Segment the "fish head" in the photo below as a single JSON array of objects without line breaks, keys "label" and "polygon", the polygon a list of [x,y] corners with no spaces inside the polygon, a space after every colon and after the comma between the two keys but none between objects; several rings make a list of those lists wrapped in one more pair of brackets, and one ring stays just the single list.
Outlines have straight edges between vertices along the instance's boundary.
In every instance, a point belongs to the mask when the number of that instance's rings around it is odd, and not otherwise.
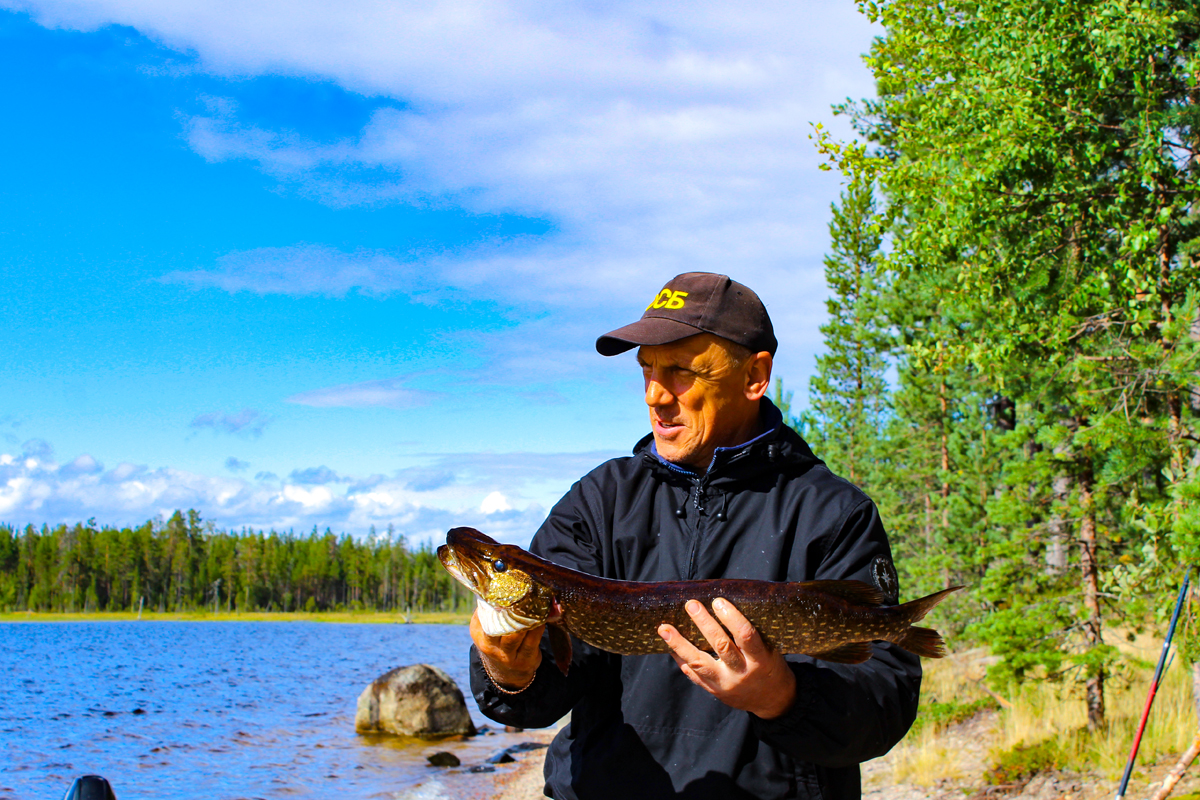
[{"label": "fish head", "polygon": [[455,528],[448,532],[446,544],[437,548],[438,558],[449,573],[478,597],[481,621],[489,635],[500,635],[542,624],[557,614],[553,592],[532,573],[529,568],[536,569],[536,559],[518,547],[500,543],[472,528]]}]

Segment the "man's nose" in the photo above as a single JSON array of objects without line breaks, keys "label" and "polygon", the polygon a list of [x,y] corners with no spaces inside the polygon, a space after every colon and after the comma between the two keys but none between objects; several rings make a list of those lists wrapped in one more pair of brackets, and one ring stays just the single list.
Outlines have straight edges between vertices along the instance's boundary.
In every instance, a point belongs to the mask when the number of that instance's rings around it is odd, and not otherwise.
[{"label": "man's nose", "polygon": [[659,407],[667,405],[674,401],[674,396],[657,380],[653,377],[646,380],[646,388],[645,401],[648,406],[653,407]]}]

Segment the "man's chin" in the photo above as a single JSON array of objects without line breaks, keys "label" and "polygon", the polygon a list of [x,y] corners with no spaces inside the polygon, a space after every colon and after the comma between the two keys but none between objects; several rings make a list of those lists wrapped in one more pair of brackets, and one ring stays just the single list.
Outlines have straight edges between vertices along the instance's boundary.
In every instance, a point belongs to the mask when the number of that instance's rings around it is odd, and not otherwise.
[{"label": "man's chin", "polygon": [[680,445],[655,433],[655,449],[661,458],[671,463],[690,469],[698,469],[694,463],[695,459],[695,449]]}]

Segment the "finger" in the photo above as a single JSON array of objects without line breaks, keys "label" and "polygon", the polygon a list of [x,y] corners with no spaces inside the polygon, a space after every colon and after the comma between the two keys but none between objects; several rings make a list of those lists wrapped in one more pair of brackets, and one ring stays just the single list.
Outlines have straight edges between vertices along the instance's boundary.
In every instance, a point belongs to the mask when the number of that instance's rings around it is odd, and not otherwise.
[{"label": "finger", "polygon": [[516,653],[518,657],[529,657],[539,648],[545,627],[546,626],[543,625],[521,632],[524,636],[517,648]]},{"label": "finger", "polygon": [[473,641],[480,650],[489,649],[499,646],[501,637],[495,637],[488,634],[483,630],[482,625],[478,617],[477,610],[472,616],[470,623],[470,634]]},{"label": "finger", "polygon": [[724,598],[717,598],[712,605],[722,625],[729,631],[740,654],[749,661],[760,662],[770,657],[771,653],[752,624],[734,605]]},{"label": "finger", "polygon": [[744,663],[742,654],[721,624],[708,611],[703,604],[695,600],[689,600],[685,607],[689,615],[705,637],[715,653],[717,658],[732,668],[739,669]]},{"label": "finger", "polygon": [[715,663],[713,658],[693,645],[672,626],[668,624],[662,624],[658,629],[658,633],[665,641],[672,656],[681,667],[686,665],[694,672],[706,675],[712,675],[711,666]]},{"label": "finger", "polygon": [[[686,677],[693,683],[707,691],[712,692],[711,676],[707,673],[701,674],[702,670],[698,671],[687,659],[672,651],[669,654]],[[710,663],[713,659],[701,651],[696,651]]]}]

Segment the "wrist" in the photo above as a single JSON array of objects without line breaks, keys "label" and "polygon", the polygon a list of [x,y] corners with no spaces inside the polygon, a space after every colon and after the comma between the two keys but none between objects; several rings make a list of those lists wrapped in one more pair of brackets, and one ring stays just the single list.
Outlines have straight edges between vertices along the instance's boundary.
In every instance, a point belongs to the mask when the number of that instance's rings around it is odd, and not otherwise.
[{"label": "wrist", "polygon": [[536,668],[529,670],[515,670],[498,664],[480,652],[480,660],[484,671],[491,683],[502,692],[509,694],[518,693],[529,687],[536,676]]},{"label": "wrist", "polygon": [[769,701],[757,708],[750,710],[759,718],[765,720],[772,720],[782,716],[794,705],[797,694],[796,680],[795,675],[790,668],[785,668],[785,674],[779,688],[775,691],[767,694]]}]

